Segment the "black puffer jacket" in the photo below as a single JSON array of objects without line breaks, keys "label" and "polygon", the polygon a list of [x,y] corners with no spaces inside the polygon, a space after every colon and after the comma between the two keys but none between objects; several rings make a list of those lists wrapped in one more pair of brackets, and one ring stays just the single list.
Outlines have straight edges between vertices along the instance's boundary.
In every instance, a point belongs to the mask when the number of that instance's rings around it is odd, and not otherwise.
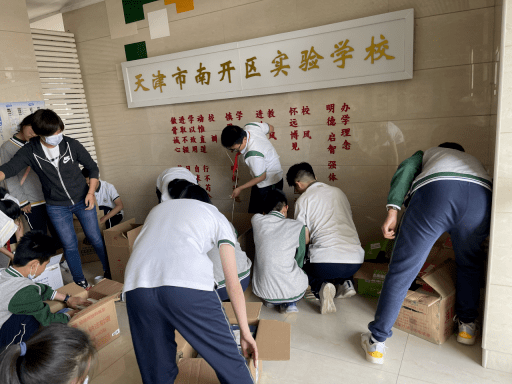
[{"label": "black puffer jacket", "polygon": [[0,167],[0,171],[5,174],[5,178],[9,178],[15,176],[22,170],[29,166],[38,175],[41,182],[46,203],[53,205],[67,206],[76,204],[84,200],[88,192],[89,188],[79,168],[79,164],[83,165],[90,173],[90,178],[99,178],[99,168],[86,149],[77,140],[64,136],[59,146],[60,153],[59,158],[59,167],[57,168],[48,160],[43,150],[39,137],[34,137],[14,155],[10,161]]}]

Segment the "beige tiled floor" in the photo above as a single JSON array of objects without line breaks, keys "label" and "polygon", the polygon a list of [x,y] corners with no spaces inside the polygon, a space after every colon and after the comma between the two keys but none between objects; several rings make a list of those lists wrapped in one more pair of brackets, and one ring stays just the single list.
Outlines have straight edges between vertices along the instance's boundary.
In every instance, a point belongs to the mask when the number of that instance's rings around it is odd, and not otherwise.
[{"label": "beige tiled floor", "polygon": [[[471,347],[458,344],[454,335],[443,346],[433,344],[395,329],[393,337],[387,341],[386,364],[379,366],[366,362],[360,344],[360,334],[366,330],[366,325],[372,319],[376,306],[376,300],[356,296],[346,300],[336,300],[337,314],[320,316],[318,302],[302,300],[298,305],[300,312],[296,314],[284,315],[274,310],[263,307],[261,317],[285,321],[292,324],[291,351],[291,360],[277,362],[267,361],[263,362],[263,372],[260,380],[260,384],[331,383],[357,384],[372,383],[418,384],[422,383],[443,384],[454,383],[467,384],[508,383],[512,382],[512,374],[485,369],[481,365],[481,349],[479,344]],[[117,302],[116,306],[121,330],[121,337],[100,351],[96,375],[90,384],[142,384],[131,342],[125,304]],[[99,263],[84,264],[84,273],[90,281],[101,272],[101,267]],[[248,301],[260,301],[248,291],[246,295]],[[69,279],[70,275],[64,274],[65,280]],[[113,350],[122,351],[116,355]]]}]

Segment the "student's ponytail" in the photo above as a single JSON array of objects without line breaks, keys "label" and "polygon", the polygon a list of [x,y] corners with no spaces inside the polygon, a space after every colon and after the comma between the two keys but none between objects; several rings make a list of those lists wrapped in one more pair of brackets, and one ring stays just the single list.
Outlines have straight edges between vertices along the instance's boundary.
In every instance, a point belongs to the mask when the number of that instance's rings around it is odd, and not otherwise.
[{"label": "student's ponytail", "polygon": [[81,330],[56,323],[43,328],[22,346],[18,344],[9,346],[0,355],[0,384],[38,384],[42,383],[63,384],[68,384],[72,381],[78,379],[78,383],[82,383],[91,370],[95,353],[94,347],[89,337]]},{"label": "student's ponytail", "polygon": [[182,179],[176,179],[171,181],[168,185],[168,190],[169,194],[172,199],[192,199],[200,201],[211,204],[211,201],[207,192],[201,187],[186,180]]},{"label": "student's ponytail", "polygon": [[0,199],[2,199],[8,194],[8,190],[6,188],[2,187],[0,187]]},{"label": "student's ponytail", "polygon": [[18,359],[21,359],[21,348],[19,344],[14,344],[4,349],[4,350],[0,356],[0,383],[5,384],[21,384],[20,380],[18,376]]}]

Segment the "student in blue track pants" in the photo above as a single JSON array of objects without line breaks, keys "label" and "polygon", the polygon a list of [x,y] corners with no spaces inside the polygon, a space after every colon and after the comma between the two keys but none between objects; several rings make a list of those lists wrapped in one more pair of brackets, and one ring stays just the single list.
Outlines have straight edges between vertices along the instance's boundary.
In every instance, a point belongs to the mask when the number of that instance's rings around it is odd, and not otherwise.
[{"label": "student in blue track pants", "polygon": [[471,345],[475,343],[477,332],[475,321],[478,316],[479,299],[484,257],[482,250],[482,242],[489,236],[492,189],[491,179],[481,163],[474,157],[465,153],[461,145],[454,143],[445,143],[435,148],[431,148],[424,152],[419,151],[401,164],[393,177],[388,198],[388,216],[382,228],[384,237],[394,239],[397,225],[397,212],[405,201],[409,203],[398,231],[389,267],[383,286],[374,320],[369,325],[369,332],[362,335],[361,343],[367,360],[373,363],[382,364],[384,360],[384,341],[392,335],[392,328],[397,318],[403,301],[410,286],[418,274],[436,240],[446,231],[451,235],[457,266],[455,313],[458,320],[458,333],[457,340],[461,343]]},{"label": "student in blue track pants", "polygon": [[[177,375],[175,329],[179,332],[204,359],[213,367],[221,384],[253,384],[254,382],[244,358],[252,354],[257,361],[257,347],[248,327],[244,295],[238,278],[234,247],[236,239],[229,222],[210,202],[208,195],[204,189],[185,180],[177,179],[169,183],[168,190],[171,200],[160,203],[150,212],[136,241],[126,269],[124,290],[131,332],[138,364],[144,384],[174,383]],[[241,345],[244,356],[240,353],[216,291],[212,263],[206,254],[214,245],[219,248],[228,293],[241,330]]]}]

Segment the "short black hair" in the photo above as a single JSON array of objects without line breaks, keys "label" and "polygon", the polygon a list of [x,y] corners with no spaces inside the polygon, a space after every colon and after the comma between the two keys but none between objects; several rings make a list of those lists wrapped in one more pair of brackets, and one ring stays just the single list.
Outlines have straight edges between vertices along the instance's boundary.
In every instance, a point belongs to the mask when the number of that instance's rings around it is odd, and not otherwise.
[{"label": "short black hair", "polygon": [[184,179],[173,179],[168,185],[168,190],[169,194],[172,199],[192,199],[200,201],[210,204],[212,203],[207,192],[203,188]]},{"label": "short black hair", "polygon": [[8,199],[0,201],[0,211],[2,212],[11,219],[14,220],[18,219],[21,215],[21,210],[19,205],[15,202],[11,200]]},{"label": "short black hair", "polygon": [[285,194],[280,190],[276,189],[271,191],[270,191],[265,199],[263,206],[264,213],[267,214],[273,211],[281,211],[284,207],[288,205],[287,199]]},{"label": "short black hair", "polygon": [[59,130],[64,131],[64,125],[60,117],[53,110],[47,109],[41,109],[33,113],[32,128],[35,134],[41,136],[51,136]]},{"label": "short black hair", "polygon": [[89,170],[84,167],[81,172],[83,173],[81,174],[85,177],[83,178],[88,178],[90,177],[90,173]]},{"label": "short black hair", "polygon": [[21,131],[24,126],[32,126],[33,116],[35,114],[31,114],[27,116],[21,121],[21,122],[18,127],[19,128],[18,131]]},{"label": "short black hair", "polygon": [[306,162],[295,164],[291,167],[289,169],[286,175],[288,185],[292,187],[295,186],[295,182],[300,180],[305,176],[309,178],[315,179],[315,175],[312,166]]},{"label": "short black hair", "polygon": [[446,142],[441,144],[437,147],[453,149],[463,152],[465,152],[464,148],[460,144],[452,142]]},{"label": "short black hair", "polygon": [[247,134],[241,127],[234,125],[227,125],[223,130],[221,136],[221,141],[222,145],[226,148],[231,148],[233,145],[242,143]]},{"label": "short black hair", "polygon": [[50,259],[50,256],[54,254],[56,250],[55,240],[41,231],[37,230],[33,230],[26,233],[21,239],[16,249],[13,262],[14,265],[23,267],[33,260],[38,260],[42,264],[46,262]]}]

